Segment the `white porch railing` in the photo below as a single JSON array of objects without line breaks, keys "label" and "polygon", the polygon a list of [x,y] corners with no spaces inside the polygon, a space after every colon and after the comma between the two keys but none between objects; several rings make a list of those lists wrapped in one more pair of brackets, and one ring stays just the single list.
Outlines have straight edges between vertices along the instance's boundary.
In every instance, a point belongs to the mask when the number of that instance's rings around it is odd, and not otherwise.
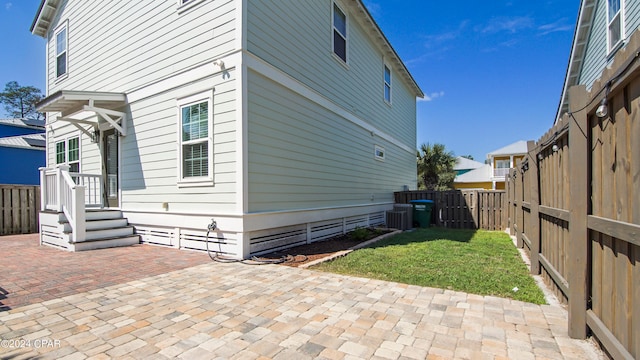
[{"label": "white porch railing", "polygon": [[101,188],[102,181],[100,175],[94,175],[74,173],[69,173],[69,167],[64,165],[60,165],[55,168],[40,168],[41,178],[41,210],[51,210],[64,213],[73,231],[72,242],[84,241],[86,233],[85,210],[89,207],[103,207]]},{"label": "white porch railing", "polygon": [[508,175],[510,168],[494,168],[493,171],[493,177],[500,177],[504,178],[507,174]]}]

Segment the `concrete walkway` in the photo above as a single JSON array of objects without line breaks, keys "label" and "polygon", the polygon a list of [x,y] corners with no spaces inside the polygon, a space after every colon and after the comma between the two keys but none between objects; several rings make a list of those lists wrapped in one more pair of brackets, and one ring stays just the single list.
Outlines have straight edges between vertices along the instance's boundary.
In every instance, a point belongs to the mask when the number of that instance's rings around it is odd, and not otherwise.
[{"label": "concrete walkway", "polygon": [[[324,273],[276,265],[256,266],[207,262],[200,265],[14,308],[0,313],[0,358],[23,359],[105,359],[109,358],[144,359],[454,359],[601,359],[602,355],[588,342],[573,340],[567,337],[567,314],[561,307],[547,305],[541,306],[498,298]],[[188,252],[167,249],[180,257]]]}]

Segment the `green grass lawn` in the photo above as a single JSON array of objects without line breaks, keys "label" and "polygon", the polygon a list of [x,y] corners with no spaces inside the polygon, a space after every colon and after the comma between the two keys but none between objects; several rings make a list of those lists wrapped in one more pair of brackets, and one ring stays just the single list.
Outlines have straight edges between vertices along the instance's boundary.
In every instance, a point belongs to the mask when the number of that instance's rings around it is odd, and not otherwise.
[{"label": "green grass lawn", "polygon": [[[483,295],[490,295],[509,298],[539,304],[545,304],[543,293],[537,286],[508,235],[502,232],[465,230],[437,228],[428,228],[400,234],[381,241],[368,248],[355,251],[345,257],[317,265],[312,269],[423,286],[441,288]],[[512,291],[516,286],[519,291]]]}]

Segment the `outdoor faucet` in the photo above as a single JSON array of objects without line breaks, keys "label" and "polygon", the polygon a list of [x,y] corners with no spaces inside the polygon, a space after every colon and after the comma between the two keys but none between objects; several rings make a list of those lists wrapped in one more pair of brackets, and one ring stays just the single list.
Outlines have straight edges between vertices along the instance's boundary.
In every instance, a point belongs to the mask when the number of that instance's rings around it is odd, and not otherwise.
[{"label": "outdoor faucet", "polygon": [[212,217],[211,222],[211,223],[207,225],[208,232],[209,231],[214,231],[217,227],[217,223]]}]

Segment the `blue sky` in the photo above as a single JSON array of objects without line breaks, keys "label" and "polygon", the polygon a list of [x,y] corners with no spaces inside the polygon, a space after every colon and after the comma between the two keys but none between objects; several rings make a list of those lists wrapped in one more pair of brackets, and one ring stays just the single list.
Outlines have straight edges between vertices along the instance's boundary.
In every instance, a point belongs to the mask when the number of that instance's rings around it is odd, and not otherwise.
[{"label": "blue sky", "polygon": [[[418,104],[418,143],[442,143],[457,155],[472,155],[476,160],[483,161],[487,153],[519,140],[537,140],[550,128],[555,117],[567,65],[579,5],[579,1],[557,0],[491,0],[487,1],[467,0],[453,2],[429,0],[365,0],[364,2],[426,95]],[[31,35],[29,29],[40,0],[0,0],[0,28],[3,53],[0,57],[0,89],[9,81],[15,80],[22,84],[45,88],[44,39]],[[0,117],[7,115],[0,108]]]}]

